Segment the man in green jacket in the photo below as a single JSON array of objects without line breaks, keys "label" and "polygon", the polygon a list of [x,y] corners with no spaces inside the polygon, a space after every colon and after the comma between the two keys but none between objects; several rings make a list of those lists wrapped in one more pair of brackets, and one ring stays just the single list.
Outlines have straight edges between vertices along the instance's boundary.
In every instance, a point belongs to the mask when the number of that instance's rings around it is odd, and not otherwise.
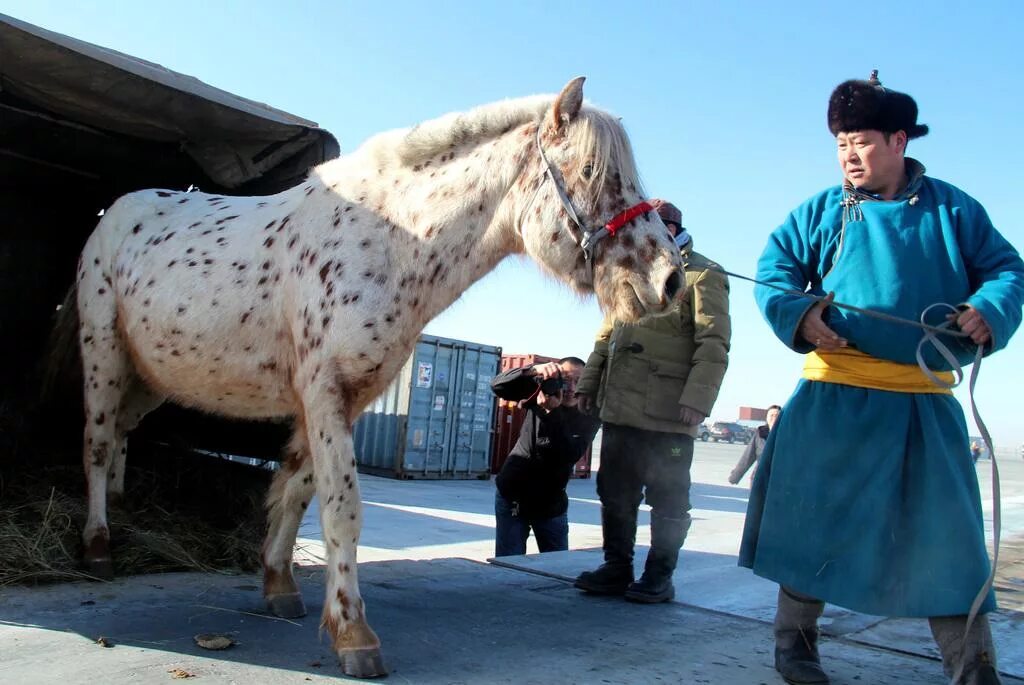
[{"label": "man in green jacket", "polygon": [[[680,247],[686,271],[686,289],[675,313],[630,325],[605,319],[576,390],[582,411],[597,409],[604,428],[597,488],[601,504],[604,562],[598,569],[580,574],[574,586],[591,593],[624,595],[629,600],[648,603],[668,601],[675,596],[672,575],[690,524],[690,469],[697,426],[710,414],[727,368],[731,329],[728,307],[728,280],[719,272],[708,268],[710,261],[692,250],[692,241],[681,223],[681,212],[670,202],[651,200]],[[642,577],[634,583],[633,554],[639,506],[644,497],[651,507],[651,545]]]}]

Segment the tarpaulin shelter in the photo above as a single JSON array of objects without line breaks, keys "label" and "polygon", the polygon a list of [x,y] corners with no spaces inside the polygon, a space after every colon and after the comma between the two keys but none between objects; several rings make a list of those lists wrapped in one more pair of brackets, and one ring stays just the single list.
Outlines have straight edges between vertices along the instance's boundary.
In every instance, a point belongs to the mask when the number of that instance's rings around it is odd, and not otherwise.
[{"label": "tarpaulin shelter", "polygon": [[10,421],[33,395],[55,308],[72,283],[77,257],[100,212],[124,193],[143,188],[187,189],[191,184],[207,192],[250,195],[275,193],[299,183],[312,166],[339,155],[338,141],[316,123],[211,86],[195,78],[125,54],[47,30],[0,14],[0,355],[0,408]]}]

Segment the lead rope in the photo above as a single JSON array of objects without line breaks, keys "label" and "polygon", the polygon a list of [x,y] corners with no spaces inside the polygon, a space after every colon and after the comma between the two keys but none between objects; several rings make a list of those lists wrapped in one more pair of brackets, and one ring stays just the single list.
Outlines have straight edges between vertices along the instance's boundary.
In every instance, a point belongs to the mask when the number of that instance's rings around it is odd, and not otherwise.
[{"label": "lead rope", "polygon": [[993,586],[997,569],[1001,536],[1001,493],[998,467],[993,444],[990,433],[980,415],[975,402],[975,387],[979,375],[983,348],[978,347],[969,382],[969,392],[972,414],[990,455],[992,476],[993,514],[993,554],[990,573],[985,583],[972,603],[965,626],[961,650],[961,657],[951,682],[956,685],[965,671],[967,654],[966,649],[969,631],[982,605]]},{"label": "lead rope", "polygon": [[[951,351],[937,336],[944,335],[960,338],[969,338],[968,334],[952,328],[953,322],[948,320],[938,325],[925,324],[926,315],[934,308],[947,308],[954,314],[960,310],[946,303],[936,303],[924,309],[918,321],[839,302],[831,301],[831,306],[852,311],[874,318],[898,324],[912,326],[923,330],[924,334],[918,345],[915,355],[919,366],[929,379],[938,386],[950,389],[957,387],[963,381],[963,368]],[[965,624],[960,653],[960,658],[951,681],[952,685],[958,685],[966,667],[968,635],[982,605],[993,587],[998,563],[1001,534],[1001,492],[998,466],[990,433],[978,410],[975,398],[975,391],[984,351],[983,346],[978,346],[973,363],[969,381],[969,397],[972,415],[989,453],[992,473],[993,519],[993,553],[989,575],[971,605]],[[707,260],[694,260],[700,266],[733,277],[817,302],[824,301],[824,297],[798,290],[780,286],[731,272]],[[927,366],[923,354],[925,343],[930,343],[951,367],[956,379],[952,384],[942,380]]]},{"label": "lead rope", "polygon": [[[967,617],[961,649],[961,657],[951,681],[954,684],[958,684],[966,668],[966,647],[969,631],[982,605],[993,586],[998,563],[1001,534],[1001,494],[997,461],[991,436],[977,408],[975,400],[975,389],[983,354],[983,347],[979,346],[976,352],[969,382],[969,394],[972,414],[990,455],[992,474],[993,512],[993,555],[989,576],[973,602]],[[941,387],[952,388],[960,384],[963,378],[963,371],[948,348],[938,340],[933,332],[926,330],[918,346],[916,357],[919,365],[932,382]],[[928,368],[923,359],[923,347],[926,342],[930,342],[953,368],[958,379],[952,384],[941,379]],[[936,307],[947,308],[955,313],[959,310],[945,303],[936,303],[926,308],[921,315],[922,323],[929,311]],[[947,328],[952,325],[952,321],[946,321],[938,328]]]}]

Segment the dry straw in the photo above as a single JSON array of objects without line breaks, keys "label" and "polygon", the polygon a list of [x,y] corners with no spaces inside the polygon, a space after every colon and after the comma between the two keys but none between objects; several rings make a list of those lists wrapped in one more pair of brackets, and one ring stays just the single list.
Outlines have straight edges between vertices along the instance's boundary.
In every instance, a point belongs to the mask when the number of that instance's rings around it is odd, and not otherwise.
[{"label": "dry straw", "polygon": [[[262,492],[257,487],[248,492],[224,498],[226,511],[220,512],[215,523],[175,496],[178,483],[167,483],[166,475],[128,467],[124,507],[109,507],[109,519],[116,575],[124,575],[189,570],[220,573],[251,572],[258,567],[258,553],[263,533]],[[81,528],[87,512],[82,472],[74,467],[54,466],[33,474],[8,472],[0,485],[0,586],[93,579],[81,566]]]}]

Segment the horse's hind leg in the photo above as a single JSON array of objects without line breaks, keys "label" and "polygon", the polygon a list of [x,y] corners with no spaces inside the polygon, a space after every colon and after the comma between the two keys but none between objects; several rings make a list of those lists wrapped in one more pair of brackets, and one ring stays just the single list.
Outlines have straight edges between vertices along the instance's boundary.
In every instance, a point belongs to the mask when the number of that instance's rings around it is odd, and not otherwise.
[{"label": "horse's hind leg", "polygon": [[113,505],[118,504],[124,493],[124,484],[128,433],[137,427],[144,416],[164,403],[165,397],[151,390],[136,374],[132,373],[127,381],[127,387],[123,393],[117,418],[116,434],[123,436],[119,447],[113,454],[112,462],[108,472],[107,501]]},{"label": "horse's hind leg", "polygon": [[262,558],[264,577],[264,593],[270,612],[287,619],[306,615],[306,609],[292,571],[293,552],[298,530],[305,512],[315,492],[312,460],[310,456],[305,427],[297,418],[295,431],[286,459],[275,476],[267,497],[268,531],[263,545]]},{"label": "horse's hind leg", "polygon": [[102,274],[87,271],[79,283],[80,341],[83,362],[85,421],[83,452],[83,463],[86,476],[88,497],[88,513],[83,535],[85,564],[91,574],[105,578],[113,577],[113,568],[110,553],[106,501],[109,468],[124,445],[124,434],[119,429],[119,413],[126,384],[131,374],[131,363],[116,326],[116,306],[111,288],[102,281]]}]

